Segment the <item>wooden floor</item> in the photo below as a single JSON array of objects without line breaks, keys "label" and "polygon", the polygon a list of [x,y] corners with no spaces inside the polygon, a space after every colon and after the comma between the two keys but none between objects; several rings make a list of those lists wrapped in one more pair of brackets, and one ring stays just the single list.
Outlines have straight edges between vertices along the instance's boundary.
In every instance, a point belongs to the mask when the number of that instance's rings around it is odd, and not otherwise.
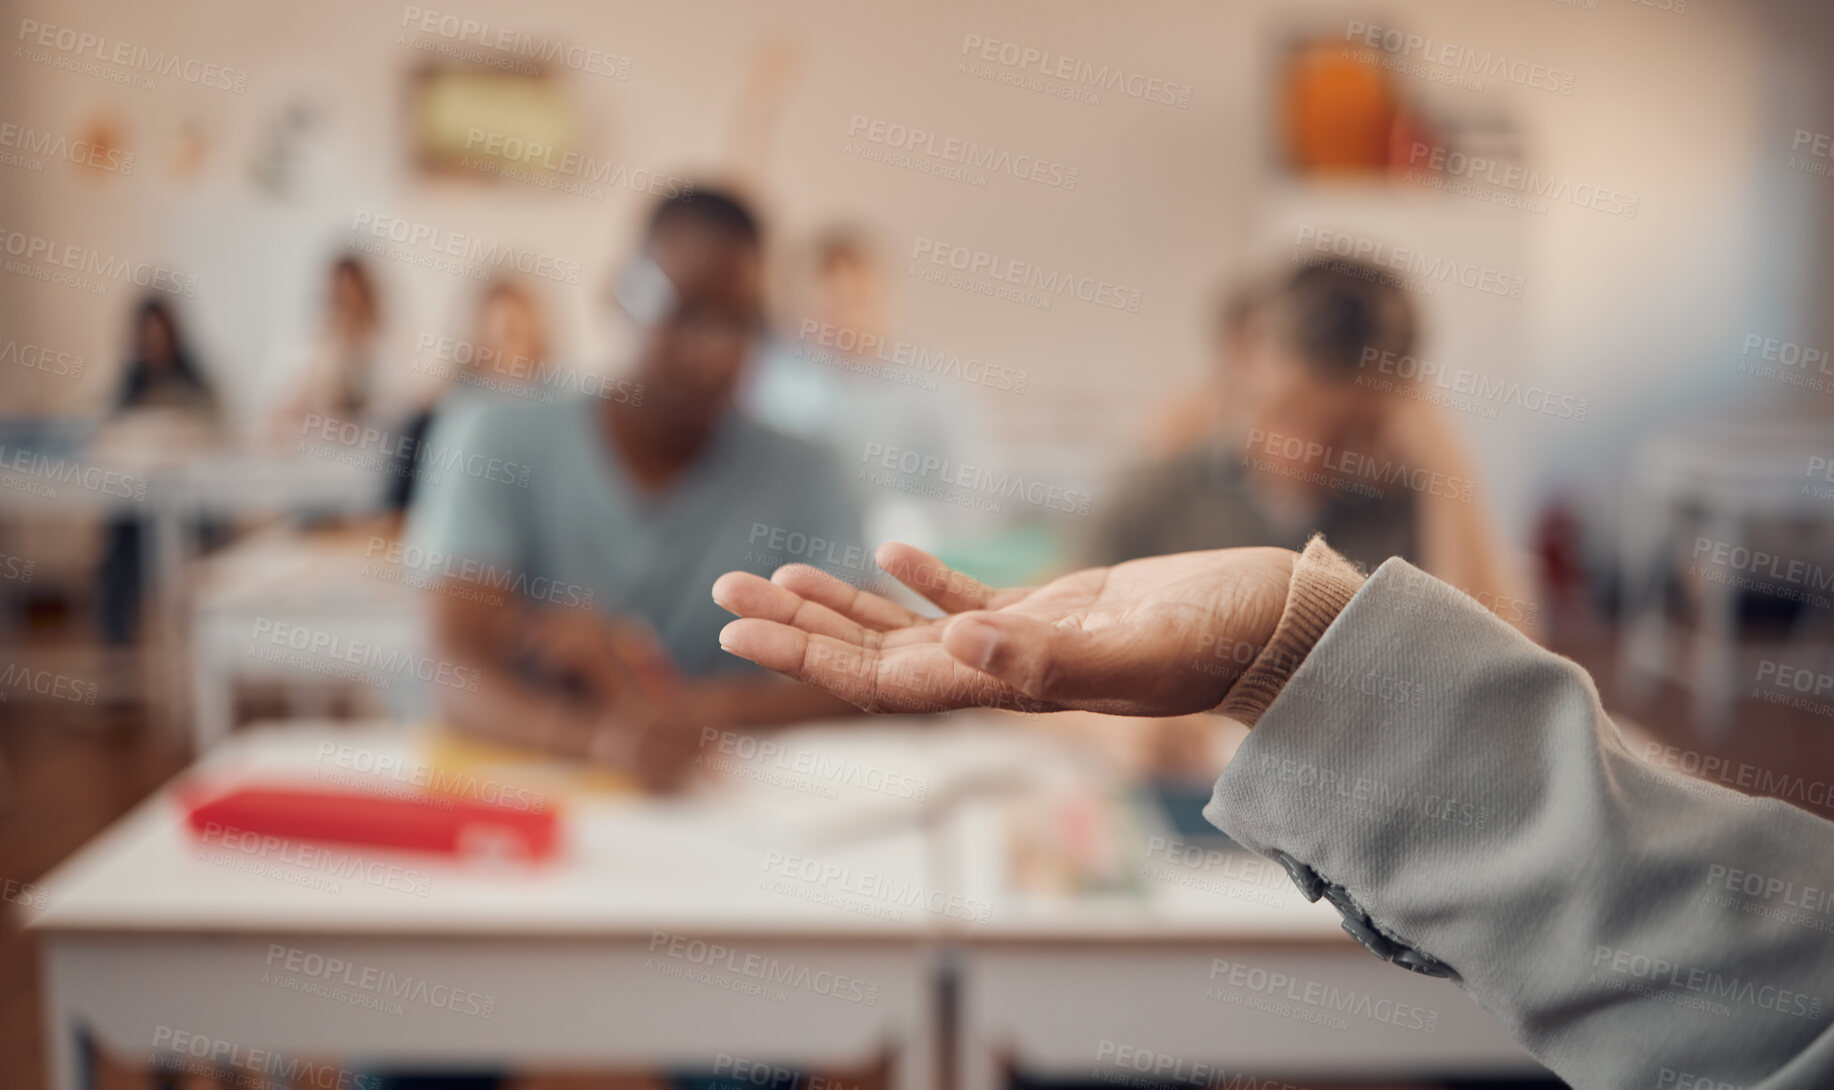
[{"label": "wooden floor", "polygon": [[[149,740],[143,716],[133,708],[109,710],[64,703],[20,703],[16,693],[12,702],[0,703],[0,760],[0,885],[33,882],[183,766],[182,754]],[[1592,668],[1610,707],[1627,711],[1673,746],[1834,783],[1834,720],[1752,700],[1740,705],[1737,729],[1721,741],[1693,728],[1689,702],[1675,689],[1662,690],[1640,706],[1625,705],[1615,687],[1609,633],[1602,630],[1568,637],[1561,649]],[[44,1086],[35,956],[17,924],[18,905],[6,905],[7,919],[0,936],[0,1087],[34,1088]],[[660,1085],[651,1076],[547,1072],[516,1079],[516,1087],[567,1090],[589,1086],[644,1090]],[[101,1069],[103,1087],[148,1086],[146,1073],[106,1062]],[[882,1080],[876,1070],[832,1074],[834,1088],[876,1090]],[[1834,807],[1825,803],[1805,808],[1834,820]],[[193,1079],[176,1085],[205,1086],[210,1082]]]}]

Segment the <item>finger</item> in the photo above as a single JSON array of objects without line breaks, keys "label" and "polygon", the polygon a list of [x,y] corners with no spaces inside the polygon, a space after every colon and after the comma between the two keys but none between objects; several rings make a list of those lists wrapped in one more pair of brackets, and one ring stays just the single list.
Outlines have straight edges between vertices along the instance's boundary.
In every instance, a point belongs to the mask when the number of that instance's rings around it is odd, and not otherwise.
[{"label": "finger", "polygon": [[721,648],[766,668],[826,690],[866,710],[879,710],[878,651],[762,618],[742,618],[726,625],[719,637]]},{"label": "finger", "polygon": [[1075,624],[1054,624],[1017,613],[970,612],[953,618],[944,629],[941,642],[952,657],[993,677],[1030,699],[1062,706],[1128,714],[1174,714],[1207,709],[1221,699],[1221,693],[1208,693],[1198,676],[1165,676],[1171,656],[1154,654],[1154,648],[1164,642],[1159,632],[1134,626],[1112,626],[1091,631]]},{"label": "finger", "polygon": [[784,624],[851,643],[875,646],[880,642],[881,632],[867,628],[821,604],[807,599],[784,587],[750,573],[730,572],[717,579],[713,588],[714,602],[738,616],[757,618]]},{"label": "finger", "polygon": [[933,713],[967,707],[1010,708],[1034,711],[1051,710],[952,657],[935,643],[880,650],[860,646],[757,618],[743,618],[728,624],[719,637],[723,649],[770,669],[825,690],[869,712]]},{"label": "finger", "polygon": [[972,577],[953,570],[933,555],[908,544],[892,542],[881,546],[874,557],[880,567],[899,581],[949,613],[991,608],[997,592]]},{"label": "finger", "polygon": [[886,631],[928,622],[928,618],[881,596],[854,586],[820,569],[799,563],[777,568],[771,576],[772,582],[808,600],[816,602],[865,627]]}]

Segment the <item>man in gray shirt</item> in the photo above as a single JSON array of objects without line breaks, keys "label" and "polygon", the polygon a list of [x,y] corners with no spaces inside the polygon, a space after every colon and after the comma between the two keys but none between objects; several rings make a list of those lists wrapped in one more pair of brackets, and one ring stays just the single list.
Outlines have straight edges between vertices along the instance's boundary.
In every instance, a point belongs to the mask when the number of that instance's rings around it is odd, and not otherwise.
[{"label": "man in gray shirt", "polygon": [[759,227],[744,206],[719,192],[663,201],[651,219],[642,254],[627,268],[618,296],[642,334],[628,381],[591,396],[549,404],[468,406],[443,416],[421,451],[423,481],[399,558],[410,574],[432,583],[434,640],[443,658],[476,671],[480,685],[450,701],[444,713],[461,728],[630,767],[659,787],[678,780],[705,727],[727,729],[832,714],[846,705],[805,686],[783,681],[719,651],[716,636],[724,617],[703,590],[725,569],[768,570],[787,560],[813,562],[856,581],[867,568],[852,485],[822,448],[772,431],[732,410],[734,391],[763,325],[762,251]]}]

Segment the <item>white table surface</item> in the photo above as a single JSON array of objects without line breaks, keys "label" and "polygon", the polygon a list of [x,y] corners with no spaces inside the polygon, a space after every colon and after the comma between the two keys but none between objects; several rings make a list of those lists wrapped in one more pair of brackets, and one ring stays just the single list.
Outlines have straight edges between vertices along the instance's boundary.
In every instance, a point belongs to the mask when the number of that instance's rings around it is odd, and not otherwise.
[{"label": "white table surface", "polygon": [[[960,1090],[995,1090],[1009,1066],[1068,1080],[1136,1085],[1168,1062],[1214,1086],[1244,1075],[1301,1079],[1409,1078],[1440,1073],[1518,1075],[1542,1070],[1496,1020],[1449,981],[1417,975],[1378,960],[1343,932],[1339,913],[1326,902],[1307,903],[1277,864],[1209,837],[1180,840],[1150,802],[1137,808],[1124,847],[1132,887],[1102,894],[1027,891],[1016,887],[1006,854],[1013,824],[1027,817],[991,798],[957,808],[946,828],[951,845],[938,853],[970,899],[994,906],[986,923],[954,930],[959,978],[956,1087]],[[1040,753],[1029,763],[1035,778],[1063,782],[1048,771],[1049,756]],[[1265,988],[1231,985],[1232,979],[1265,982]]]},{"label": "white table surface", "polygon": [[[1176,839],[1146,812],[1126,842],[1132,889],[1101,895],[1032,893],[1016,886],[1008,860],[1013,816],[1091,772],[1087,759],[1033,724],[1017,730],[965,716],[952,722],[849,724],[777,734],[772,758],[717,755],[718,780],[675,802],[611,796],[569,801],[562,850],[556,864],[467,866],[402,855],[392,861],[428,872],[428,896],[345,881],[334,895],[204,862],[166,791],[153,796],[46,878],[47,902],[28,925],[46,941],[47,1022],[59,1088],[79,1086],[81,1065],[67,1027],[81,1025],[117,1052],[146,1054],[159,1025],[192,1027],[237,1044],[394,1062],[703,1065],[713,1051],[784,1064],[856,1063],[890,1047],[900,1085],[932,1085],[942,966],[958,981],[956,1085],[971,1090],[995,1086],[1003,1061],[1059,1075],[1100,1079],[1122,1073],[1097,1050],[1106,1042],[1240,1071],[1395,1075],[1435,1068],[1498,1072],[1535,1070],[1521,1048],[1456,987],[1379,962],[1343,934],[1330,907],[1305,903],[1281,876],[1242,862],[1179,862],[1155,847]],[[491,993],[499,1013],[488,1021],[411,1008],[393,1018],[261,983],[276,944]],[[771,1001],[656,971],[656,937],[688,936],[874,983],[871,1006],[793,988]],[[1207,994],[1216,958],[1435,1012],[1431,1034],[1356,1016],[1318,1023]],[[408,758],[415,734],[401,726],[329,733],[323,725],[243,732],[209,754],[202,771],[309,776],[325,740]],[[789,855],[873,879],[878,897],[815,880],[770,888],[768,862]],[[885,790],[872,773],[896,773],[904,790]]]},{"label": "white table surface", "polygon": [[[364,853],[365,858],[426,872],[427,895],[345,879],[334,892],[211,863],[186,826],[169,784],[44,878],[47,900],[27,924],[41,939],[50,1067],[59,1090],[85,1085],[90,1042],[133,1064],[161,1057],[172,1032],[291,1057],[334,1055],[356,1073],[385,1067],[581,1065],[709,1069],[721,1054],[770,1064],[858,1065],[890,1052],[898,1085],[929,1087],[935,1055],[933,912],[908,907],[894,891],[923,890],[930,839],[918,803],[819,772],[811,776],[751,761],[678,801],[602,793],[563,800],[563,847],[551,864],[466,864],[406,853]],[[338,731],[322,724],[244,732],[207,754],[192,775],[310,782],[327,742],[409,763],[419,758],[415,733],[398,725]],[[274,963],[277,948],[489,996],[494,1014],[485,1019],[411,1001],[385,1012],[304,990],[317,982]],[[910,731],[889,726],[786,733],[776,740],[792,754],[815,751],[856,768],[902,769],[922,745]],[[770,864],[792,855],[872,881],[853,890],[819,880],[766,884]],[[716,963],[674,942],[720,943],[734,958]],[[762,964],[763,977],[736,970],[733,964]]]},{"label": "white table surface", "polygon": [[[321,689],[351,684],[313,674],[299,664],[328,664],[303,653],[273,662],[256,653],[269,648],[255,635],[260,622],[290,625],[407,654],[425,655],[428,620],[422,579],[387,560],[388,540],[373,531],[304,534],[290,529],[253,534],[200,562],[191,612],[192,742],[194,754],[206,752],[232,730],[237,683],[251,679],[282,679]],[[411,675],[388,677],[382,695],[389,716],[427,715],[433,707],[428,685]]]},{"label": "white table surface", "polygon": [[[562,800],[562,847],[554,861],[534,864],[468,863],[413,853],[363,852],[364,856],[427,874],[427,896],[345,879],[335,893],[206,861],[209,847],[196,841],[170,788],[159,790],[43,880],[51,895],[28,926],[41,932],[146,931],[527,935],[647,935],[653,927],[746,933],[887,936],[925,934],[925,920],[909,913],[901,922],[759,888],[771,853],[793,854],[913,883],[923,880],[924,840],[913,803],[860,791],[851,798],[829,799],[739,778],[675,801],[630,795],[586,795]],[[312,782],[315,769],[337,776],[362,776],[317,757],[323,744],[334,743],[405,763],[421,761],[414,730],[400,727],[331,731],[318,725],[245,731],[211,752],[186,774],[208,781],[247,775],[268,782]],[[862,732],[821,741],[836,756],[892,762],[901,740]],[[866,839],[830,833],[857,817],[884,831]],[[383,790],[400,782],[385,776],[366,780]],[[306,877],[305,868],[281,866],[291,876]]]}]

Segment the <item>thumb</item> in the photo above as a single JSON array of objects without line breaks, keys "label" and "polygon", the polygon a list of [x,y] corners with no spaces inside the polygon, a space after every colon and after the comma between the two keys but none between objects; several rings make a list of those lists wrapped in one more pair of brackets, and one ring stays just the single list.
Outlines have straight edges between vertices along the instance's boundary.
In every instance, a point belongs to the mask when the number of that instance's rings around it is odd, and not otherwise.
[{"label": "thumb", "polygon": [[1095,650],[1089,634],[1076,627],[1060,627],[1036,618],[1013,614],[980,611],[957,614],[945,626],[941,645],[953,658],[992,676],[1031,698],[1056,703],[1113,695],[1109,693],[1083,692],[1092,675],[1108,672],[1092,669]]}]

